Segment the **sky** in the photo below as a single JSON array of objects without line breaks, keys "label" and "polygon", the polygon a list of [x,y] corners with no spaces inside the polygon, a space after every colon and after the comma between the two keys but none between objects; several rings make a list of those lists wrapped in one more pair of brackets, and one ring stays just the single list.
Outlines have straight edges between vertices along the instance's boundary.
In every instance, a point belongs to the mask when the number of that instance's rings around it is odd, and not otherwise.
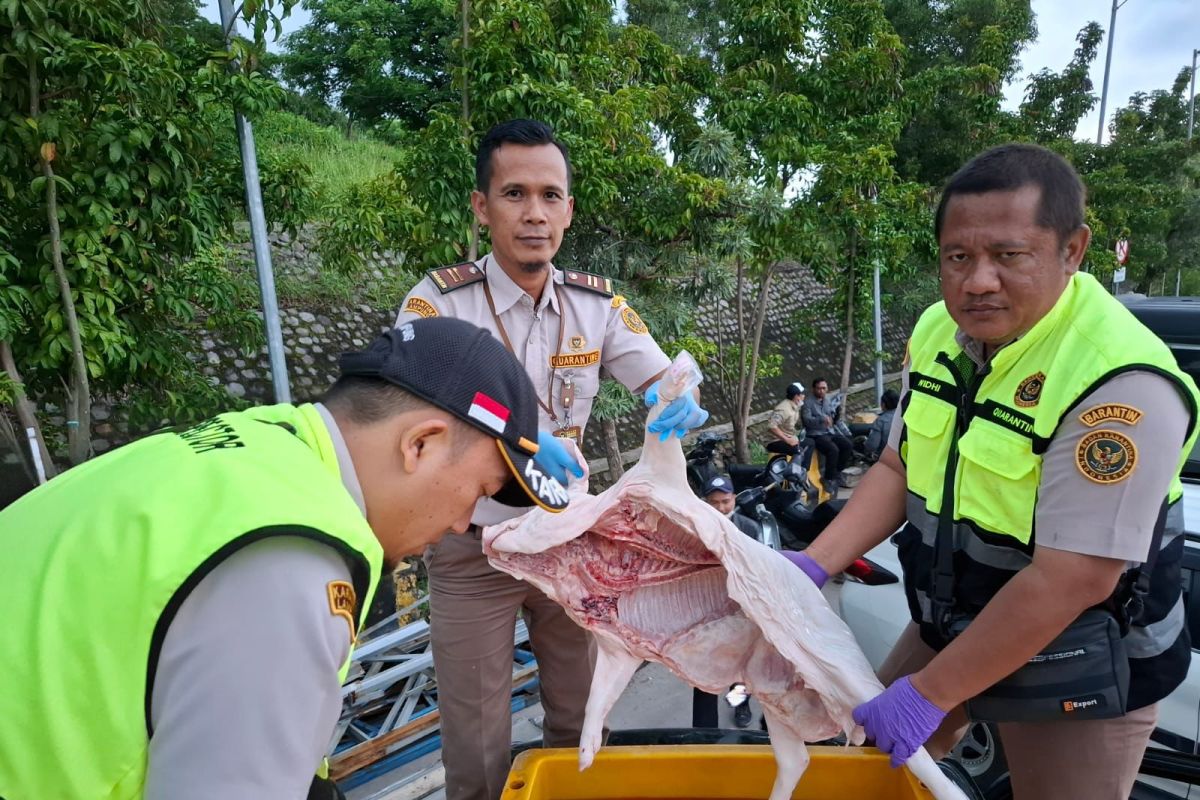
[{"label": "sky", "polygon": [[[1106,117],[1111,121],[1113,111],[1125,105],[1131,95],[1139,91],[1150,92],[1156,89],[1168,89],[1181,68],[1190,67],[1193,49],[1200,48],[1200,0],[1117,0],[1124,3],[1117,13]],[[1039,36],[1021,55],[1022,68],[1016,80],[1005,89],[1005,108],[1014,109],[1020,104],[1027,76],[1047,67],[1054,71],[1061,71],[1070,60],[1076,47],[1075,36],[1088,21],[1096,21],[1108,29],[1112,0],[1032,0]],[[1098,104],[1081,122],[1075,134],[1078,139],[1095,139],[1099,114]],[[298,4],[283,24],[285,34],[305,25],[310,14]],[[1107,37],[1093,66],[1091,75],[1097,95],[1102,89]],[[203,15],[219,22],[217,0],[204,0]],[[276,42],[269,48],[278,51],[280,42]]]}]

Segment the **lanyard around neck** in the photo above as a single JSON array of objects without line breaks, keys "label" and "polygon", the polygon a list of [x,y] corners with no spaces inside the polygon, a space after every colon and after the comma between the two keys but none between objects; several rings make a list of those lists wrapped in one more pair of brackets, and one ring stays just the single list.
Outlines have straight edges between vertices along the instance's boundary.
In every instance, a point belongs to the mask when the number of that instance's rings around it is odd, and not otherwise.
[{"label": "lanyard around neck", "polygon": [[[498,313],[491,293],[486,271],[485,270],[484,293],[491,313],[500,336],[507,349],[515,356],[517,355]],[[550,365],[550,371],[546,402],[537,397],[538,403],[556,424],[559,420],[553,409],[553,384],[556,371],[556,363],[552,357]],[[558,341],[555,353],[561,352],[565,329],[565,307],[559,302],[559,317]],[[546,291],[554,292],[554,277],[552,269],[547,278],[547,284]]]}]

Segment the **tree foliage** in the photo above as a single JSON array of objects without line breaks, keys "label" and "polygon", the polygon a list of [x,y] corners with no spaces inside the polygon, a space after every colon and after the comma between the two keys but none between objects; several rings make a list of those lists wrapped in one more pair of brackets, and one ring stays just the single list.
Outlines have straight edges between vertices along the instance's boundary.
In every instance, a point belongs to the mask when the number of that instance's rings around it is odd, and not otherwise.
[{"label": "tree foliage", "polygon": [[[200,64],[168,49],[192,37],[161,18],[164,8],[145,0],[98,0],[84,4],[65,0],[6,0],[0,7],[0,337],[8,343],[33,396],[66,399],[71,459],[76,463],[88,455],[91,392],[119,393],[136,385],[154,419],[201,414],[212,408],[220,393],[198,382],[189,354],[196,352],[195,330],[220,323],[234,339],[250,347],[258,335],[248,296],[228,272],[205,258],[189,261],[232,227],[243,195],[230,117],[234,107],[252,116],[279,101],[280,91],[271,80],[250,68],[252,54],[241,45],[242,69],[231,69],[231,57],[212,54]],[[299,162],[263,166],[268,214],[276,224],[294,225],[306,170]],[[261,33],[275,21],[270,8],[247,6],[248,22]]]},{"label": "tree foliage", "polygon": [[410,129],[421,129],[427,122],[430,109],[453,98],[450,85],[449,44],[455,30],[454,4],[445,0],[306,0],[305,6],[311,14],[310,22],[286,38],[287,53],[280,62],[282,77],[303,95],[323,98],[336,104],[351,119],[370,127],[384,121],[396,121]]},{"label": "tree foliage", "polygon": [[903,179],[938,187],[963,163],[981,150],[1012,138],[1010,119],[1000,108],[1003,84],[1016,75],[1020,68],[1019,53],[1038,36],[1030,0],[949,0],[940,3],[927,0],[884,0],[885,12],[907,51],[903,83],[910,113],[897,148],[896,170]]}]

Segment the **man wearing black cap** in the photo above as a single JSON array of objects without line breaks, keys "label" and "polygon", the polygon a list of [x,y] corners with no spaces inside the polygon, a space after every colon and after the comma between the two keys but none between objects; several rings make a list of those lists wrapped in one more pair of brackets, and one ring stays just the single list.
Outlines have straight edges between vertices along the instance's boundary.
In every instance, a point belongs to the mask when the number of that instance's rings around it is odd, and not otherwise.
[{"label": "man wearing black cap", "polygon": [[566,491],[539,461],[537,406],[532,384],[517,360],[492,335],[463,321],[440,319],[406,323],[378,338],[366,351],[342,356],[341,376],[319,404],[266,406],[222,415],[193,427],[155,434],[69,471],[0,512],[0,604],[8,617],[0,632],[0,796],[11,798],[302,798],[311,790],[333,792],[317,774],[341,708],[340,688],[351,648],[384,562],[420,552],[448,532],[465,532],[476,500],[503,492],[508,503],[562,510]]},{"label": "man wearing black cap", "polygon": [[761,528],[758,523],[741,513],[736,506],[733,483],[729,476],[721,474],[711,477],[704,484],[702,497],[704,501],[726,517],[744,534],[758,540],[761,534]]}]

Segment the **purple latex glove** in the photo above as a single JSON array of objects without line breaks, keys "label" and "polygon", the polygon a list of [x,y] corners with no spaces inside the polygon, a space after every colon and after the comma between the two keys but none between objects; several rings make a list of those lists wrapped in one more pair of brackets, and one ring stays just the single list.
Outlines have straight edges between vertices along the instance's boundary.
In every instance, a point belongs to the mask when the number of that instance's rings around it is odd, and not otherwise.
[{"label": "purple latex glove", "polygon": [[804,552],[790,551],[785,550],[780,553],[794,565],[803,571],[819,589],[823,587],[829,577],[828,573],[813,559]]},{"label": "purple latex glove", "polygon": [[863,727],[868,738],[874,739],[876,746],[882,751],[891,754],[891,767],[898,767],[904,764],[931,736],[947,714],[929,701],[911,685],[910,676],[905,676],[894,683],[878,696],[854,709],[852,715],[855,722]]}]

